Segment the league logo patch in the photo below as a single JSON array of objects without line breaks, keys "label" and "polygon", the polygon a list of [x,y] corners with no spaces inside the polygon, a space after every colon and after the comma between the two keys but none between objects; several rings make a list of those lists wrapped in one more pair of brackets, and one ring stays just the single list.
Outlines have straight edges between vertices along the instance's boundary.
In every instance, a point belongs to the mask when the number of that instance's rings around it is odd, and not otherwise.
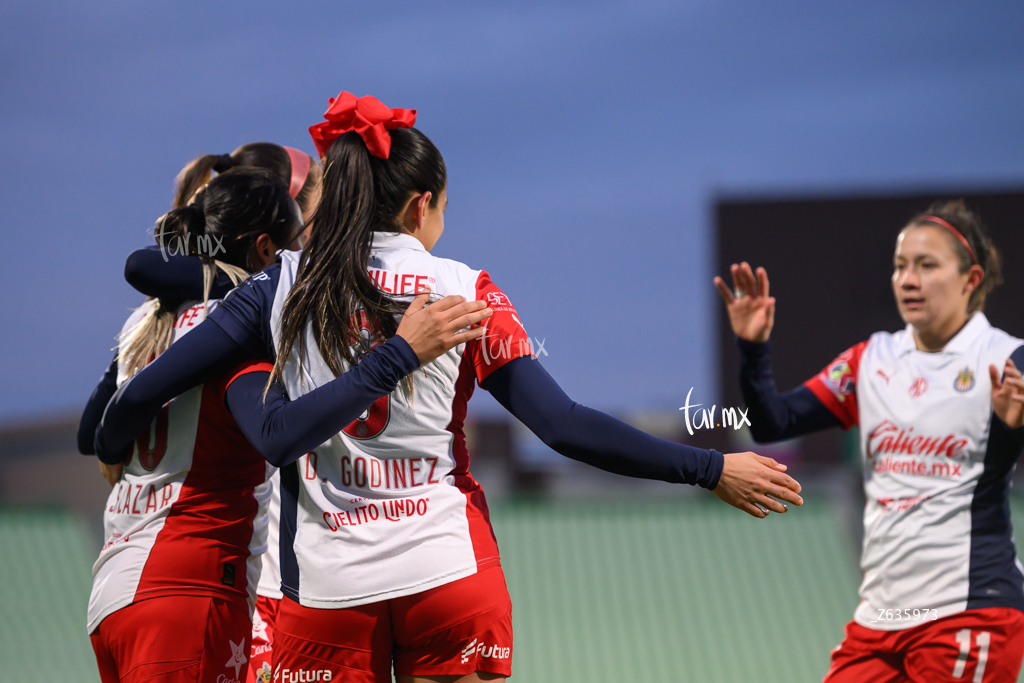
[{"label": "league logo patch", "polygon": [[969,367],[964,367],[958,374],[953,385],[954,389],[959,392],[966,392],[973,388],[975,381],[973,373]]},{"label": "league logo patch", "polygon": [[823,373],[826,384],[831,388],[837,399],[841,402],[853,393],[854,379],[851,367],[845,360],[839,360],[831,366]]}]

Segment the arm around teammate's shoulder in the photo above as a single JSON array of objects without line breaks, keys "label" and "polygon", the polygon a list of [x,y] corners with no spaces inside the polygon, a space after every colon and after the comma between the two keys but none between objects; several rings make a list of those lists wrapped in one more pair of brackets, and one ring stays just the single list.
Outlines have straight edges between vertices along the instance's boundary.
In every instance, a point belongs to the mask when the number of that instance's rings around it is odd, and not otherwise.
[{"label": "arm around teammate's shoulder", "polygon": [[491,312],[481,301],[467,301],[461,296],[446,297],[427,306],[430,292],[426,290],[417,295],[406,310],[393,338],[375,348],[346,372],[327,383],[290,401],[279,381],[267,385],[269,372],[249,372],[234,376],[226,389],[225,400],[242,432],[267,461],[279,467],[292,463],[343,430],[378,399],[393,392],[401,380],[422,364],[434,359],[456,346],[481,337],[485,331],[476,325],[490,316]]},{"label": "arm around teammate's shoulder", "polygon": [[214,322],[206,320],[174,343],[162,354],[117,390],[108,403],[95,436],[95,451],[101,462],[112,464],[121,462],[126,458],[132,442],[147,429],[164,404],[184,392],[226,372],[251,356]]},{"label": "arm around teammate's shoulder", "polygon": [[[124,275],[127,282],[138,291],[148,296],[160,298],[188,300],[202,300],[204,296],[204,274],[203,263],[199,257],[182,254],[171,254],[157,245],[133,251],[128,257],[125,264]],[[225,271],[217,269],[216,276],[209,293],[209,299],[221,299],[235,286]]]},{"label": "arm around teammate's shoulder", "polygon": [[225,402],[243,434],[266,460],[277,467],[288,465],[327,441],[355,420],[377,400],[395,390],[400,381],[420,365],[416,353],[403,338],[397,336],[378,346],[351,369],[329,382],[293,400],[289,400],[281,384],[275,381],[267,387],[270,366],[233,377],[225,390]]}]

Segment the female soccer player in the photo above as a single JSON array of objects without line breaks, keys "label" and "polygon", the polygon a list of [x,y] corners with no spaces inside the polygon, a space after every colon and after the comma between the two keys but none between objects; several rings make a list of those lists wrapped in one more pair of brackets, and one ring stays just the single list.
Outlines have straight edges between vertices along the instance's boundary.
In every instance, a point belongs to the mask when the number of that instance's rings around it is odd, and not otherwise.
[{"label": "female soccer player", "polygon": [[760,442],[784,439],[835,426],[859,427],[867,500],[864,517],[861,601],[839,647],[834,650],[826,683],[964,680],[989,683],[1016,681],[1024,650],[1024,580],[1012,540],[1008,496],[1013,469],[1024,443],[1024,382],[1017,367],[1024,363],[1024,342],[991,326],[982,311],[986,297],[1000,281],[999,256],[978,219],[962,202],[937,203],[910,221],[897,237],[892,282],[897,308],[907,327],[896,333],[879,332],[842,353],[820,373],[789,393],[778,396],[770,368],[770,341],[775,305],[764,268],[754,273],[747,263],[731,266],[735,293],[715,277],[741,350],[741,386],[750,411],[752,436]]},{"label": "female soccer player", "polygon": [[[243,437],[223,407],[223,394],[234,377],[226,376],[175,398],[158,414],[155,437],[145,434],[138,441],[116,488],[112,491],[104,517],[106,542],[96,563],[88,626],[103,681],[119,681],[131,676],[169,680],[213,680],[227,661],[235,679],[244,663],[251,628],[249,603],[259,568],[258,554],[265,542],[266,465]],[[222,244],[221,269],[234,276],[259,253],[255,243],[261,238],[287,243],[302,227],[281,182],[267,172],[221,175],[199,193],[191,204],[171,211],[160,221],[159,238],[196,251],[196,242]],[[177,307],[165,329],[153,323],[163,307],[153,299],[128,318],[118,351],[118,382],[124,383],[152,358],[205,317],[207,301],[189,301]],[[259,366],[250,362],[238,368],[238,375]],[[206,252],[205,266],[212,270],[216,261]]]},{"label": "female soccer player", "polygon": [[[244,144],[229,155],[202,155],[186,165],[178,175],[174,207],[183,205],[210,179],[211,171],[222,173],[241,168],[263,168],[280,177],[288,186],[289,194],[298,204],[307,227],[300,237],[289,244],[269,244],[265,241],[256,245],[263,259],[269,262],[278,248],[300,249],[309,236],[308,222],[319,200],[322,171],[318,163],[301,150],[265,142]],[[125,279],[140,292],[155,297],[179,298],[191,294],[188,298],[202,298],[199,294],[203,285],[203,270],[200,261],[182,254],[169,254],[167,249],[158,246],[134,251],[125,264]],[[211,287],[210,294],[213,298],[222,298],[235,284],[221,271]],[[91,446],[92,434],[87,439]]]},{"label": "female soccer player", "polygon": [[[200,188],[208,182],[213,171],[219,174],[238,168],[262,168],[278,175],[288,186],[289,195],[299,203],[304,223],[308,221],[319,200],[322,172],[319,165],[308,155],[297,149],[264,142],[244,144],[230,154],[201,156],[187,164],[178,175],[172,208],[184,207]],[[125,265],[125,279],[139,291],[150,297],[167,299],[170,310],[165,312],[166,319],[173,319],[175,306],[183,300],[198,300],[208,297],[220,299],[237,284],[224,269],[207,269],[199,259],[166,247],[178,245],[157,245],[131,253]],[[78,448],[83,455],[92,455],[95,432],[107,402],[116,388],[117,360],[116,354],[85,409],[77,436]],[[267,263],[278,248],[292,247],[301,249],[309,230],[291,245],[269,244],[269,236],[264,236],[256,246],[259,258]],[[212,270],[213,282],[207,290],[204,280]]]},{"label": "female soccer player", "polygon": [[[172,245],[164,244],[136,251],[129,256],[125,266],[125,278],[140,292],[160,301],[156,304],[163,313],[152,320],[163,319],[163,326],[168,336],[177,306],[187,300],[220,299],[238,283],[225,269],[207,269],[199,257],[183,253]],[[245,144],[230,154],[201,156],[191,162],[179,173],[176,183],[174,207],[183,206],[208,182],[213,171],[219,174],[245,169],[262,168],[274,173],[288,185],[288,193],[298,204],[305,224],[319,200],[322,172],[318,163],[302,150],[264,142]],[[274,619],[280,598],[280,574],[277,556],[280,501],[279,476],[276,469],[269,483],[272,489],[268,511],[268,549],[263,558],[253,622],[252,654],[249,659],[250,682],[254,683],[269,670],[273,645]],[[95,431],[107,402],[116,389],[117,355],[91,397],[81,421],[79,435],[79,450],[84,454],[92,454]],[[278,248],[287,246],[274,244],[268,235],[261,235],[256,241],[254,255],[262,263],[270,262]],[[120,472],[101,464],[113,486]],[[300,248],[308,236],[308,230],[290,244],[288,248]],[[212,274],[211,283],[204,282]]]},{"label": "female soccer player", "polygon": [[[269,364],[249,361],[216,379],[174,398],[157,416],[154,436],[146,432],[133,447],[122,478],[111,495],[104,518],[108,538],[94,568],[95,581],[89,608],[89,629],[103,680],[238,681],[245,676],[259,558],[266,542],[267,465],[239,430],[228,410],[235,380],[256,369],[270,370]],[[223,264],[206,258],[206,267],[255,263],[261,267],[259,244],[262,237],[285,244],[303,230],[301,220],[281,181],[266,171],[246,171],[219,176],[201,190],[190,205],[171,211],[160,223],[163,239],[217,242],[224,245]],[[298,400],[285,406],[286,419],[309,424],[348,410],[350,420],[395,385],[404,373],[394,372],[386,354],[424,352],[440,338],[435,321],[414,312],[406,317],[390,350],[384,347],[361,368],[364,382],[374,386],[368,399],[349,389],[357,375],[340,379],[334,386],[356,401],[349,408],[343,400],[329,406]],[[131,315],[120,346],[119,381],[124,382],[162,343],[143,322],[155,309],[151,304]],[[204,318],[208,304],[202,300],[181,305],[173,326],[178,339]],[[449,345],[464,342],[465,333]],[[478,316],[460,322],[473,323]]]},{"label": "female soccer player", "polygon": [[482,328],[486,336],[416,366],[400,386],[346,426],[320,438],[266,437],[295,431],[267,409],[262,419],[249,423],[242,405],[260,404],[272,375],[245,375],[234,384],[249,389],[248,402],[227,402],[244,432],[269,461],[282,464],[282,590],[273,664],[282,681],[322,680],[389,681],[392,665],[399,681],[502,680],[509,675],[512,648],[511,607],[482,490],[469,472],[463,425],[467,403],[477,382],[556,451],[612,472],[704,486],[758,518],[765,514],[757,505],[782,513],[786,507],[766,494],[800,505],[799,487],[774,461],[749,453],[727,455],[662,441],[571,401],[535,360],[516,310],[486,272],[429,254],[443,231],[447,179],[443,158],[428,138],[413,127],[415,111],[389,109],[376,100],[342,93],[311,132],[325,163],[324,194],[314,215],[312,237],[300,257],[292,252],[233,292],[208,320],[144,371],[111,401],[97,439],[98,451],[113,457],[149,421],[161,402],[209,376],[211,370],[253,356],[277,357],[274,377],[280,377],[292,398],[310,399],[363,365],[394,332],[401,296],[427,284],[434,292],[487,300],[493,314]]}]

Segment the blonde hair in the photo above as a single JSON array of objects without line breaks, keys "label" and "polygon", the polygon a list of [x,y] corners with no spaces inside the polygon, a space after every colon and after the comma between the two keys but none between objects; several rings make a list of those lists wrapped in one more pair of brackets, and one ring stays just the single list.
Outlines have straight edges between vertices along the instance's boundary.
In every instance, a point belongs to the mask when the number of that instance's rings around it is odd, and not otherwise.
[{"label": "blonde hair", "polygon": [[[130,328],[119,335],[119,347],[126,378],[131,378],[167,349],[173,340],[173,334],[176,310],[169,308],[162,299],[149,299],[136,310],[148,309],[143,318]],[[239,267],[216,260],[209,262],[204,260],[203,267],[204,286],[203,311],[203,319],[205,319],[209,302],[209,294],[218,268],[226,274],[236,286],[250,275],[247,271]]]}]

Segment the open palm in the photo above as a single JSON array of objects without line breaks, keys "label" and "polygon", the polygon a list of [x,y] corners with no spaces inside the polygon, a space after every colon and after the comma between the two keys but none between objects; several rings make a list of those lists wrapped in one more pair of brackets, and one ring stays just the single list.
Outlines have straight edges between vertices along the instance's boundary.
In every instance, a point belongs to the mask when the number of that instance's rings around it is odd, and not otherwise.
[{"label": "open palm", "polygon": [[733,332],[741,339],[752,342],[764,342],[768,340],[774,323],[775,299],[769,296],[769,283],[766,269],[758,267],[755,273],[747,262],[730,266],[734,289],[729,288],[721,277],[715,277],[714,282],[726,305]]}]

